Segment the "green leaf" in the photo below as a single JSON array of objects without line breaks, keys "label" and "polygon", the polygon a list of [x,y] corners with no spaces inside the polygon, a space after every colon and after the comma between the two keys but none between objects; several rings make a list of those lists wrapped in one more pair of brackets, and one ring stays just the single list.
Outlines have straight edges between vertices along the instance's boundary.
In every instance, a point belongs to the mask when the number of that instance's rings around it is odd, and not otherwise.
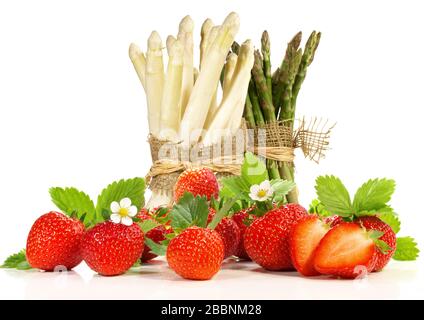
[{"label": "green leaf", "polygon": [[346,188],[343,184],[340,179],[334,176],[321,176],[316,179],[316,190],[319,201],[323,204],[326,210],[331,212],[332,214],[336,214],[345,217],[352,215],[353,209],[349,194]]},{"label": "green leaf", "polygon": [[279,202],[283,201],[284,197],[297,185],[292,181],[290,181],[279,179],[274,179],[270,181],[271,186],[273,187],[274,193],[273,201],[275,202]]},{"label": "green leaf", "polygon": [[14,254],[8,257],[0,268],[12,268],[20,270],[26,270],[31,269],[31,267],[28,262],[26,258],[26,251],[27,250],[23,249],[18,253]]},{"label": "green leaf", "polygon": [[386,207],[380,210],[377,214],[378,217],[384,222],[390,226],[394,233],[396,233],[396,234],[400,231],[401,223],[397,215],[390,206],[386,206]]},{"label": "green leaf", "polygon": [[136,178],[124,180],[124,179],[114,182],[109,185],[104,189],[102,191],[97,200],[96,210],[97,216],[97,222],[103,221],[102,214],[105,210],[110,213],[110,204],[114,201],[118,202],[124,198],[128,198],[131,199],[132,205],[136,206],[139,211],[144,205],[145,180],[141,178],[136,177]]},{"label": "green leaf", "polygon": [[310,204],[308,212],[312,214],[317,214],[318,216],[325,217],[329,217],[333,215],[332,213],[326,210],[324,206],[318,199],[313,199],[315,200],[312,200],[311,204]]},{"label": "green leaf", "polygon": [[[52,202],[64,213],[70,216],[75,214],[77,218],[84,222],[84,224],[88,224],[92,222],[96,214],[96,210],[93,202],[87,194],[73,187],[67,188],[53,187],[49,189]],[[86,216],[83,218],[84,214]]]},{"label": "green leaf", "polygon": [[239,176],[230,176],[232,177],[228,177],[221,179],[221,183],[226,194],[222,194],[220,195],[227,198],[231,198],[237,196],[242,200],[248,201],[252,201],[251,200],[249,196],[250,188],[249,184],[243,177]]},{"label": "green leaf", "polygon": [[396,246],[396,250],[393,257],[394,260],[405,261],[409,261],[416,260],[419,254],[420,250],[419,250],[416,242],[413,238],[408,236],[409,237],[401,237],[397,238]]},{"label": "green leaf", "polygon": [[138,223],[138,224],[143,232],[145,234],[151,230],[159,226],[160,224],[155,221],[156,220],[151,219],[147,219]]},{"label": "green leaf", "polygon": [[393,250],[393,248],[388,245],[385,241],[378,239],[374,241],[376,245],[378,250],[382,253],[384,254],[388,254],[389,252]]},{"label": "green leaf", "polygon": [[166,254],[167,246],[163,245],[164,244],[159,244],[148,238],[145,238],[145,245],[146,245],[150,248],[151,252],[159,256],[165,256]]},{"label": "green leaf", "polygon": [[395,181],[390,179],[370,179],[359,188],[356,193],[353,202],[353,207],[355,212],[378,210],[386,206],[395,190]]},{"label": "green leaf", "polygon": [[181,230],[193,225],[201,227],[206,227],[208,217],[209,209],[208,203],[206,197],[199,197],[201,196],[194,197],[192,193],[186,192],[181,198],[177,204],[175,204],[170,213],[171,225],[175,230]]},{"label": "green leaf", "polygon": [[241,169],[241,175],[248,184],[249,186],[259,184],[265,180],[268,180],[268,171],[265,163],[252,153],[246,151],[243,163]]},{"label": "green leaf", "polygon": [[208,225],[207,227],[210,229],[214,229],[219,223],[228,213],[229,211],[237,201],[237,198],[232,198],[234,199],[228,199],[224,204],[220,210],[215,214],[212,220]]}]

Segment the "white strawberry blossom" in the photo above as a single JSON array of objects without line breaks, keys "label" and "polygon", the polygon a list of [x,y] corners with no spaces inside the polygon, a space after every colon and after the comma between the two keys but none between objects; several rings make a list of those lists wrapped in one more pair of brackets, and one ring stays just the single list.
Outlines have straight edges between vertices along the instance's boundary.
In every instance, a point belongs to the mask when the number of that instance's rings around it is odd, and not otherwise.
[{"label": "white strawberry blossom", "polygon": [[272,186],[271,185],[269,180],[264,181],[258,185],[253,185],[250,187],[250,191],[249,196],[252,200],[259,201],[261,202],[270,199],[273,195],[274,191]]},{"label": "white strawberry blossom", "polygon": [[110,217],[111,221],[118,224],[121,223],[127,226],[131,226],[133,222],[132,218],[136,216],[137,214],[137,210],[136,206],[132,205],[131,200],[128,198],[123,198],[119,203],[115,201],[111,203],[110,208],[112,212],[111,216]]}]

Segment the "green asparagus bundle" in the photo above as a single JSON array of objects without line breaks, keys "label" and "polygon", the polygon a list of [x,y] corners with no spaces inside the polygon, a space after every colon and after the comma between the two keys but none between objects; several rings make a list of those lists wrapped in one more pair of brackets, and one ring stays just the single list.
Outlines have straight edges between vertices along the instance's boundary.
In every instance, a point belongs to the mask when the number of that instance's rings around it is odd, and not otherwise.
[{"label": "green asparagus bundle", "polygon": [[[292,131],[294,124],[297,98],[302,84],[306,76],[308,68],[312,62],[321,37],[321,33],[313,31],[307,41],[303,50],[300,48],[302,37],[302,33],[298,32],[288,44],[284,58],[280,66],[272,73],[270,54],[270,40],[268,32],[264,31],[261,38],[261,49],[254,52],[254,64],[252,70],[252,75],[245,104],[244,117],[247,123],[251,127],[259,127],[265,124],[280,121],[287,125]],[[270,178],[275,179],[282,178],[286,180],[294,181],[294,168],[293,163],[281,162],[267,159],[267,166]],[[298,203],[297,191],[293,191],[287,195],[287,201],[293,203]],[[240,47],[235,41],[232,46],[232,52],[238,54]]]}]

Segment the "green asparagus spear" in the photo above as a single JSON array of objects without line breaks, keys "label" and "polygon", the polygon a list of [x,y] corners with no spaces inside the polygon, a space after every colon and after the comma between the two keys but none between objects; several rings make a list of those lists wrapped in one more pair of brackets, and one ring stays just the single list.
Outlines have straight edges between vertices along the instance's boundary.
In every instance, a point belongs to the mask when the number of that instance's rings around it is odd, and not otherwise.
[{"label": "green asparagus spear", "polygon": [[256,125],[260,126],[265,124],[265,121],[260,107],[259,100],[253,80],[251,79],[249,84],[249,88],[248,91],[250,100],[252,104],[252,108],[255,121]]},{"label": "green asparagus spear", "polygon": [[275,110],[273,104],[271,95],[269,94],[264,73],[263,74],[262,62],[262,58],[259,51],[257,49],[254,54],[254,63],[253,67],[252,72],[254,78],[255,84],[259,98],[261,108],[266,121],[271,122],[276,121]]},{"label": "green asparagus spear", "polygon": [[234,41],[231,47],[232,52],[233,52],[238,55],[239,54],[240,46],[236,41]]},{"label": "green asparagus spear", "polygon": [[265,30],[262,35],[261,40],[261,50],[263,58],[263,71],[265,76],[266,82],[268,89],[269,94],[272,98],[272,74],[271,70],[270,51],[270,41],[268,32]]},{"label": "green asparagus spear", "polygon": [[307,68],[312,62],[314,58],[315,53],[320,41],[321,36],[320,32],[316,33],[314,30],[308,39],[306,44],[304,53],[293,85],[292,91],[291,104],[291,109],[295,110],[297,98],[300,88],[306,76]]},{"label": "green asparagus spear", "polygon": [[243,115],[248,124],[251,128],[255,126],[255,120],[253,112],[253,108],[249,95],[249,93],[246,97],[246,99],[244,111]]},{"label": "green asparagus spear", "polygon": [[289,68],[290,62],[296,54],[301,42],[302,37],[302,33],[298,32],[287,45],[285,56],[283,60],[279,69],[278,76],[275,80],[273,91],[273,97],[272,95],[274,106],[278,114],[282,104],[283,96],[288,76],[289,76]]},{"label": "green asparagus spear", "polygon": [[284,82],[284,86],[285,90],[284,90],[282,103],[281,110],[279,116],[279,120],[287,120],[289,124],[293,127],[294,120],[295,114],[295,108],[291,105],[292,93],[292,89],[302,58],[302,49],[299,49],[289,61],[286,71]]}]

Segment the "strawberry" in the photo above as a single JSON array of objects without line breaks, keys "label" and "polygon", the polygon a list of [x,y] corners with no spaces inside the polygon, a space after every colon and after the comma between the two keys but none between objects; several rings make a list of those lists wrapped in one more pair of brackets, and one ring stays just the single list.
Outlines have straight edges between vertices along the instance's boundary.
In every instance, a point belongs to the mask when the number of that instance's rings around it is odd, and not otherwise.
[{"label": "strawberry", "polygon": [[245,224],[246,220],[250,217],[253,219],[257,217],[253,215],[249,215],[249,214],[254,208],[255,207],[250,207],[235,213],[232,218],[239,228],[240,232],[240,240],[234,255],[241,259],[250,260],[250,257],[248,256],[246,251],[244,247],[244,235],[246,230],[248,226]]},{"label": "strawberry", "polygon": [[262,217],[256,219],[247,229],[244,235],[244,245],[247,253],[252,260],[260,265],[264,268],[270,270],[291,270],[293,267],[290,256],[289,243],[289,237],[293,227],[299,220],[308,215],[307,211],[302,206],[295,204],[288,204],[281,207],[278,207],[268,212]]},{"label": "strawberry", "polygon": [[114,223],[109,221],[98,224],[85,232],[81,245],[82,255],[85,261],[91,269],[102,275],[109,276],[122,274],[132,267],[141,256],[143,251],[144,243],[144,237],[143,233],[138,225],[133,223],[130,227],[119,223]]},{"label": "strawberry", "polygon": [[198,168],[196,169],[189,169],[180,174],[175,185],[174,192],[174,201],[177,203],[184,193],[189,192],[195,196],[199,195],[202,196],[206,196],[209,201],[212,197],[217,199],[219,191],[219,188],[217,180],[213,171],[207,168]]},{"label": "strawberry", "polygon": [[355,222],[359,224],[368,230],[374,230],[379,231],[384,233],[379,239],[385,242],[390,248],[387,252],[383,253],[380,249],[376,251],[377,260],[373,271],[381,271],[388,263],[394,254],[396,250],[396,235],[390,226],[375,216],[367,216],[358,218]]},{"label": "strawberry", "polygon": [[376,250],[378,250],[370,234],[356,223],[341,223],[329,231],[320,242],[315,252],[314,263],[314,267],[319,273],[324,274],[338,276],[344,278],[355,278],[362,275],[362,271],[370,272],[374,269],[376,261]]},{"label": "strawberry", "polygon": [[59,266],[63,266],[70,270],[79,264],[82,260],[80,249],[80,245],[84,232],[84,226],[82,222],[76,219],[71,218],[61,213],[52,211],[43,215],[36,220],[31,229],[27,238],[26,253],[27,259],[31,267],[41,269],[47,271],[52,271]]},{"label": "strawberry", "polygon": [[330,216],[325,219],[324,222],[330,226],[331,228],[334,227],[339,224],[344,222],[344,221],[342,217],[337,215],[332,215],[334,216]]},{"label": "strawberry", "polygon": [[[165,240],[165,235],[171,233],[173,229],[168,229],[163,226],[164,225],[159,225],[146,233],[145,236],[146,237],[154,241],[154,242],[159,243],[164,240]],[[157,255],[152,252],[150,248],[146,245],[144,245],[144,247],[141,259],[142,262],[146,262],[153,259],[157,257]],[[140,220],[147,220],[154,219],[154,217],[147,209],[143,208],[144,209],[141,209],[137,216]]]},{"label": "strawberry", "polygon": [[[239,244],[240,240],[240,230],[238,226],[234,220],[230,218],[223,218],[214,229],[222,238],[224,245],[224,259],[229,257],[235,254]],[[208,223],[211,222],[216,212],[213,208],[209,208]]]},{"label": "strawberry", "polygon": [[294,226],[290,236],[290,240],[289,240],[292,263],[298,272],[305,276],[314,276],[319,274],[315,269],[313,260],[315,251],[321,240],[329,230],[329,226],[323,222],[315,215],[311,215],[300,220],[298,224]]},{"label": "strawberry", "polygon": [[171,240],[166,251],[166,257],[170,268],[172,269],[183,278],[195,280],[207,280],[213,277],[219,270],[224,257],[224,244],[220,235],[214,230],[193,226],[186,229],[180,234]]}]

